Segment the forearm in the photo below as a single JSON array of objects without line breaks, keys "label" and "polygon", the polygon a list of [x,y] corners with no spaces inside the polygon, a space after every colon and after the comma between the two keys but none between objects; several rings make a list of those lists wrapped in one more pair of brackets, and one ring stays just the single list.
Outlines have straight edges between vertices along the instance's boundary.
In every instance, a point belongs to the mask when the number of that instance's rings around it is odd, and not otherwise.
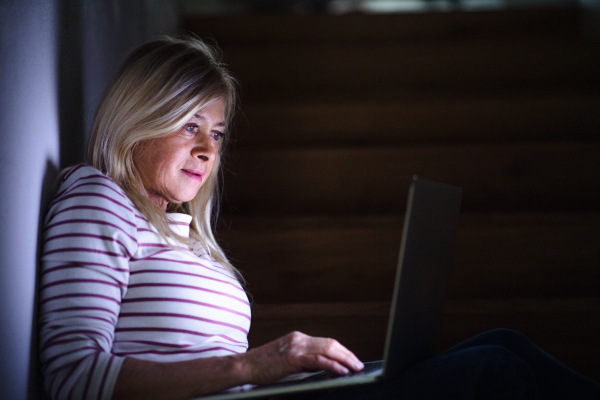
[{"label": "forearm", "polygon": [[249,383],[262,385],[274,382],[288,375],[296,372],[325,369],[341,374],[346,373],[350,370],[358,371],[362,369],[363,365],[354,354],[334,340],[325,338],[314,338],[298,332],[294,332],[245,353],[224,357],[204,358],[181,362],[169,363],[159,363],[128,358],[124,361],[115,386],[113,400],[134,399],[187,399]]},{"label": "forearm", "polygon": [[218,391],[248,383],[250,379],[244,359],[244,354],[234,356],[203,358],[193,360],[169,363],[156,362],[127,358],[123,363],[113,393],[113,400],[158,399],[187,399]]}]

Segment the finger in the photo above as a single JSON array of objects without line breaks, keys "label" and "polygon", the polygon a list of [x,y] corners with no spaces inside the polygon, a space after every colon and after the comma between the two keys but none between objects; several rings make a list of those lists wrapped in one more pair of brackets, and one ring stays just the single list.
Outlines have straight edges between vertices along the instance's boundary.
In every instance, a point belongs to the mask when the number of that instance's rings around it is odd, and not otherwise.
[{"label": "finger", "polygon": [[359,371],[364,368],[364,364],[357,358],[355,354],[342,345],[337,341],[333,339],[323,339],[321,353],[327,357],[348,367],[355,371]]},{"label": "finger", "polygon": [[325,370],[330,371],[334,373],[343,375],[349,373],[349,369],[340,363],[321,354],[312,354],[314,355],[307,356],[303,358],[303,362],[302,369],[308,371],[314,371]]},{"label": "finger", "polygon": [[[334,339],[326,338],[313,337],[297,332],[293,332],[282,338],[282,342],[286,344],[281,348],[286,355],[289,363],[295,364],[304,369],[326,369],[338,373],[347,373],[349,368],[355,371],[361,371],[364,366],[356,356],[349,350]],[[321,364],[323,360],[326,364]]]},{"label": "finger", "polygon": [[329,358],[322,355],[317,355],[318,363],[325,369],[336,373],[341,375],[349,373],[349,369],[340,363],[335,360]]}]

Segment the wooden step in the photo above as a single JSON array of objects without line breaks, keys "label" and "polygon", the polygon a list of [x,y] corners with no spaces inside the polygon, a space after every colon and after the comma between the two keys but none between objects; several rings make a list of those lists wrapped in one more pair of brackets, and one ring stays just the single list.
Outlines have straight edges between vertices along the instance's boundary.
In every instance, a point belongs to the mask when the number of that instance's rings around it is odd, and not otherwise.
[{"label": "wooden step", "polygon": [[288,303],[252,304],[252,323],[249,335],[250,349],[259,346],[295,330],[314,336],[335,338],[365,360],[376,360],[382,357],[390,306],[390,302],[333,302],[329,303]]},{"label": "wooden step", "polygon": [[[279,217],[257,216],[252,217],[226,216],[218,232],[219,241],[228,251],[234,264],[242,270],[248,281],[247,288],[257,303],[387,301],[391,298],[400,242],[403,219],[402,215],[343,217]],[[452,299],[480,298],[600,296],[600,213],[566,214],[500,214],[484,215],[463,213],[460,218],[453,266],[447,295]]]},{"label": "wooden step", "polygon": [[600,296],[600,213],[564,214],[533,214],[461,215],[452,274],[448,295],[452,298],[539,297]]},{"label": "wooden step", "polygon": [[576,38],[579,34],[580,12],[579,7],[553,7],[551,8],[519,9],[496,11],[462,12],[436,12],[401,14],[351,14],[336,16],[326,15],[260,14],[242,14],[207,17],[199,16],[189,16],[182,21],[182,29],[196,34],[204,38],[215,39],[220,46],[260,46],[272,44],[290,45],[307,44],[324,44],[414,41],[443,41],[473,39],[522,38],[526,37],[551,38]]},{"label": "wooden step", "polygon": [[[472,300],[448,300],[446,307],[439,345],[440,352],[486,330],[502,327],[514,329],[527,335],[534,343],[571,367],[595,379],[600,379],[600,365],[597,361],[600,354],[600,297],[577,297],[573,298],[528,298]],[[249,335],[250,347],[256,347],[294,330],[298,330],[314,336],[333,337],[352,350],[364,361],[382,359],[390,302],[348,302],[337,303],[254,304],[253,313],[253,323]]]},{"label": "wooden step", "polygon": [[298,213],[335,214],[362,213],[401,213],[405,210],[408,185],[413,174],[464,188],[463,210],[467,212],[478,211],[490,212],[599,210],[600,203],[600,143],[576,143],[504,144],[490,145],[377,147],[270,149],[250,149],[236,152],[227,168],[225,209],[237,213],[255,213],[294,214]]},{"label": "wooden step", "polygon": [[250,147],[261,148],[283,146],[322,146],[411,144],[416,143],[478,143],[600,140],[600,90],[595,93],[516,93],[511,96],[462,97],[454,96],[437,96],[398,101],[375,101],[365,99],[353,102],[273,102],[245,104],[238,118],[234,135],[237,148]]},{"label": "wooden step", "polygon": [[412,93],[429,92],[476,93],[480,95],[516,90],[559,87],[598,87],[600,83],[600,47],[597,43],[563,40],[523,40],[472,41],[443,43],[393,44],[386,43],[333,45],[246,47],[223,47],[230,67],[242,83],[244,101],[277,101],[301,99],[327,99],[407,96]]}]

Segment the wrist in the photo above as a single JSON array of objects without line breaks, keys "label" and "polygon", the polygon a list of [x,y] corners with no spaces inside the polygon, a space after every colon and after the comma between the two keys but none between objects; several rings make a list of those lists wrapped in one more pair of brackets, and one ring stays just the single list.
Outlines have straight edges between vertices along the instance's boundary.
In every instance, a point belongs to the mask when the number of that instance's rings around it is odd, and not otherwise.
[{"label": "wrist", "polygon": [[230,367],[231,376],[235,376],[239,382],[239,384],[243,384],[252,383],[253,379],[252,369],[248,357],[248,353],[244,353],[235,355],[229,357],[231,362]]}]

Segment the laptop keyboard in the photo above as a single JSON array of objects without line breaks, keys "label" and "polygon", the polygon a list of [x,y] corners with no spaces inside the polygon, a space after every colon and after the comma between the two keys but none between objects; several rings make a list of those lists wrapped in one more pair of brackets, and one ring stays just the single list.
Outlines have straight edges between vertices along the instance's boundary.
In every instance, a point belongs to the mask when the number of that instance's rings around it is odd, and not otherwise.
[{"label": "laptop keyboard", "polygon": [[329,371],[323,371],[312,375],[308,377],[301,380],[300,382],[312,382],[332,379],[341,378],[351,377],[363,375],[368,375],[383,369],[383,361],[364,362],[364,369],[358,372],[351,372],[347,374],[343,375],[339,375]]}]

